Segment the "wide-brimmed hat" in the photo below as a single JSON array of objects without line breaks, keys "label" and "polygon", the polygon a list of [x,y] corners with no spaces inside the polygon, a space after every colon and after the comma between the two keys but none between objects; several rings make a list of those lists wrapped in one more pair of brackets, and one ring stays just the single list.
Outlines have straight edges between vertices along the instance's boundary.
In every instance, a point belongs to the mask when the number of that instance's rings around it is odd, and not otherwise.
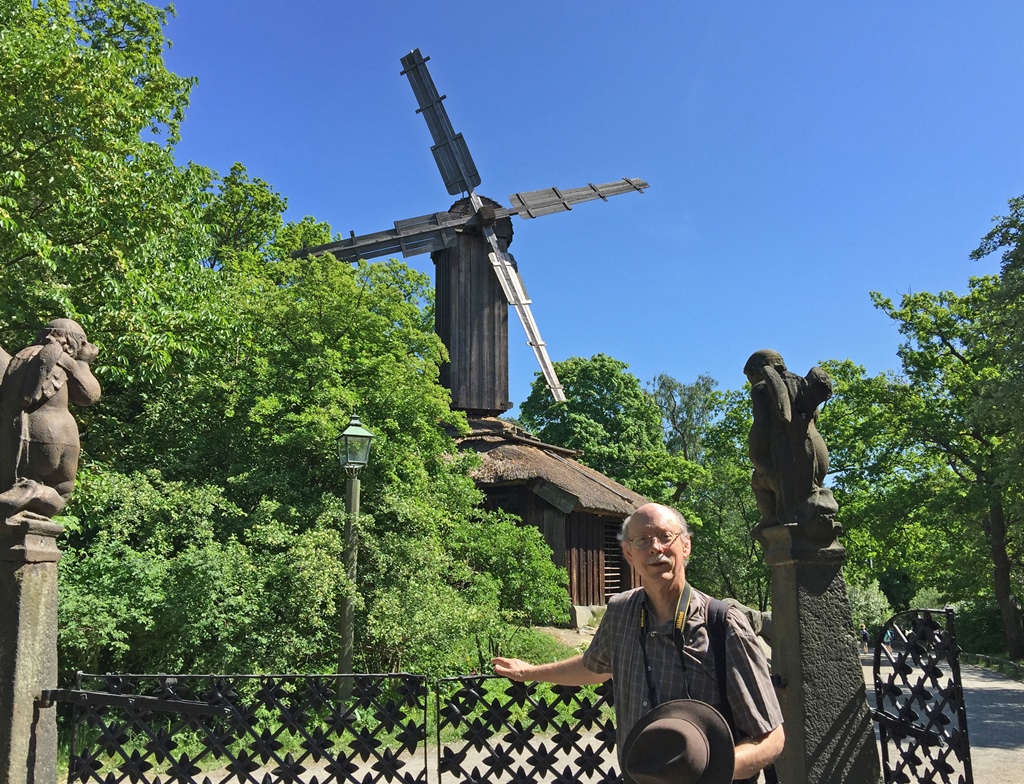
[{"label": "wide-brimmed hat", "polygon": [[625,779],[632,784],[727,784],[732,781],[735,754],[732,734],[723,716],[709,704],[693,700],[676,700],[662,704],[646,715],[632,728],[625,742],[621,759]]}]

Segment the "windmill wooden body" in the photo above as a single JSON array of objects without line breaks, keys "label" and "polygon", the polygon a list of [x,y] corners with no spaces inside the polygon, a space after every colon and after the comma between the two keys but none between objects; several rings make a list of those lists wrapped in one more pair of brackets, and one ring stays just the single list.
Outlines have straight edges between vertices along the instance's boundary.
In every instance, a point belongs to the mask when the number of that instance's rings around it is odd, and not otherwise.
[{"label": "windmill wooden body", "polygon": [[367,235],[355,236],[296,252],[296,257],[329,252],[340,259],[353,261],[400,254],[408,257],[429,251],[436,266],[436,330],[448,349],[450,362],[442,371],[442,381],[452,392],[452,407],[476,416],[493,416],[508,410],[508,306],[515,308],[555,401],[566,399],[530,309],[530,303],[515,262],[507,250],[513,236],[511,215],[528,219],[571,209],[574,204],[629,192],[642,192],[649,185],[640,179],[624,179],[609,183],[562,190],[556,188],[512,194],[509,208],[474,193],[481,180],[461,133],[456,135],[426,66],[427,59],[417,49],[402,58],[403,74],[408,77],[434,141],[432,151],[449,195],[466,195],[447,211],[394,222],[394,229]]}]

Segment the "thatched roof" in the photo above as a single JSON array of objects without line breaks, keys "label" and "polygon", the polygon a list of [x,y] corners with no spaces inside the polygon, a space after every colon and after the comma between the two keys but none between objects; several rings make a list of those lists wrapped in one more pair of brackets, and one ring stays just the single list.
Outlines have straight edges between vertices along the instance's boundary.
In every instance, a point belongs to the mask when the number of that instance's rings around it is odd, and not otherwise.
[{"label": "thatched roof", "polygon": [[482,465],[474,470],[472,476],[481,487],[521,484],[535,486],[539,483],[549,484],[577,499],[572,511],[593,513],[624,518],[649,500],[596,471],[572,459],[576,452],[546,444],[512,424],[495,418],[469,420],[472,433],[459,439],[460,449],[477,451],[482,459]]}]

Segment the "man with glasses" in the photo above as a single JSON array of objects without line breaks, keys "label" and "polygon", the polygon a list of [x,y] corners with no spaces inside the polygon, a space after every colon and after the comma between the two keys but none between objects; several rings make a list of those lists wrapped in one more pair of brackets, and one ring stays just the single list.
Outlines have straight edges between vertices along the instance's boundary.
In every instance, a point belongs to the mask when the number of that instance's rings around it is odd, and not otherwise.
[{"label": "man with glasses", "polygon": [[616,735],[622,742],[642,716],[669,700],[692,699],[713,705],[725,716],[736,738],[734,780],[756,780],[758,773],[776,759],[784,747],[783,719],[764,655],[745,615],[734,607],[725,612],[724,646],[726,697],[720,695],[719,674],[708,624],[711,598],[689,586],[684,572],[691,550],[690,533],[682,514],[670,507],[652,503],[640,508],[625,521],[619,536],[624,557],[641,578],[643,587],[612,596],[591,646],[582,654],[556,663],[534,665],[518,659],[498,658],[491,660],[496,674],[518,681],[542,681],[565,685],[597,684],[612,677],[617,728]]}]

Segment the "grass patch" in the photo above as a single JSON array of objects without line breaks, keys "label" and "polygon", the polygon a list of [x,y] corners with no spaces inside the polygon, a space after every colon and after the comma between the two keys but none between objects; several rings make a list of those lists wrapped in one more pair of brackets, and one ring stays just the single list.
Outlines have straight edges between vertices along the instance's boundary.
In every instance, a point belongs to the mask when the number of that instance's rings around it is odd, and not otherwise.
[{"label": "grass patch", "polygon": [[518,658],[536,664],[554,662],[576,655],[579,651],[565,644],[546,633],[532,628],[522,628],[518,633],[507,640],[502,647],[503,652],[496,655],[513,658]]}]

